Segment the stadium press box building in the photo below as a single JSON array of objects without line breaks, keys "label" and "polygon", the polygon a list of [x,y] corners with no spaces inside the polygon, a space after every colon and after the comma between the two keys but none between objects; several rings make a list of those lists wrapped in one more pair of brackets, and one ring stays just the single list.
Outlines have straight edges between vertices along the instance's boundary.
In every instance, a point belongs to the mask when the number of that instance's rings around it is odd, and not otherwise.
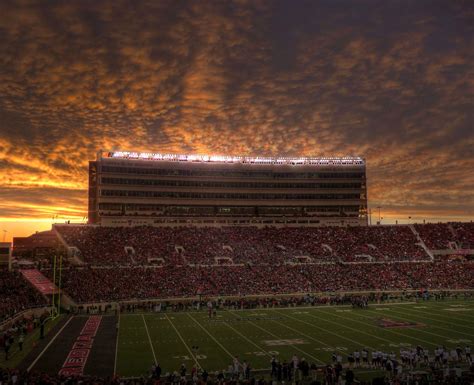
[{"label": "stadium press box building", "polygon": [[187,155],[127,152],[100,152],[95,161],[91,161],[89,167],[89,202],[88,213],[89,223],[107,226],[166,225],[188,225],[217,226],[234,225],[273,226],[319,226],[323,225],[348,226],[367,225],[366,161],[359,157],[313,157],[287,158]]}]

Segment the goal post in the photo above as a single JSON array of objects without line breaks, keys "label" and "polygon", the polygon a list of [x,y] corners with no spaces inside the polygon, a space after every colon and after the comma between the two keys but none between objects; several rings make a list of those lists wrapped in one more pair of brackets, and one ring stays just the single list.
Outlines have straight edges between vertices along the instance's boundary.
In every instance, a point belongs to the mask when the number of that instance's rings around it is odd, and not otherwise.
[{"label": "goal post", "polygon": [[61,311],[61,297],[62,265],[62,261],[63,257],[61,253],[58,257],[55,253],[53,256],[53,283],[55,287],[52,294],[51,319],[54,319],[60,315]]}]

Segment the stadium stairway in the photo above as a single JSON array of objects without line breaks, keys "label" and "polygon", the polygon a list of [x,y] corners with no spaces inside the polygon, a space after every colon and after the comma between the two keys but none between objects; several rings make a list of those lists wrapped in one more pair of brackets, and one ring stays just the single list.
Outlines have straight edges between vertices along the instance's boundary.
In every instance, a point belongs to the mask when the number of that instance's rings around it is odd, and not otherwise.
[{"label": "stadium stairway", "polygon": [[[451,233],[455,239],[458,239],[458,235],[452,225],[453,224],[448,224],[448,228]],[[456,243],[456,248],[461,248],[460,242],[458,240]]]},{"label": "stadium stairway", "polygon": [[335,258],[335,262],[342,263],[344,262],[343,258],[336,254],[330,245],[325,243],[321,243],[322,250],[323,249],[329,251],[331,255]]},{"label": "stadium stairway", "polygon": [[78,248],[73,246],[69,246],[63,237],[60,233],[55,226],[54,227],[53,225],[52,230],[56,235],[61,244],[64,246],[67,251],[68,258],[68,262],[72,265],[80,266],[85,265],[85,263]]},{"label": "stadium stairway", "polygon": [[408,225],[408,226],[416,237],[418,241],[418,243],[424,250],[430,258],[431,261],[435,261],[433,260],[435,259],[433,254],[426,245],[415,228],[412,224]]},{"label": "stadium stairway", "polygon": [[176,254],[180,256],[184,265],[187,265],[188,263],[188,261],[185,254],[185,250],[184,246],[180,245],[175,245],[175,250]]},{"label": "stadium stairway", "polygon": [[124,248],[125,254],[129,257],[132,264],[135,265],[137,264],[135,257],[136,255],[135,249],[131,246],[125,246]]}]

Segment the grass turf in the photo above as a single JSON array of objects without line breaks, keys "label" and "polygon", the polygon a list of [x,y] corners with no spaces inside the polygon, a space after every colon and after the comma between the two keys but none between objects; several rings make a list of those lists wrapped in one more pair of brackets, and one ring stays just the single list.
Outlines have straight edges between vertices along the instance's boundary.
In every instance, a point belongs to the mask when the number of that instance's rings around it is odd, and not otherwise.
[{"label": "grass turf", "polygon": [[[280,360],[290,360],[293,355],[304,358],[311,363],[321,364],[330,363],[333,351],[341,352],[345,363],[348,353],[365,348],[372,350],[393,351],[398,354],[401,347],[421,345],[429,350],[431,356],[436,347],[442,345],[448,347],[474,345],[474,301],[460,300],[431,301],[415,303],[388,303],[381,305],[371,304],[368,309],[355,309],[339,306],[285,308],[226,311],[218,311],[216,319],[209,320],[206,312],[148,313],[121,314],[116,356],[116,374],[127,377],[147,375],[154,362],[159,362],[164,373],[177,370],[183,362],[189,371],[193,365],[212,371],[227,369],[234,356],[249,363],[253,369],[269,369],[272,354]],[[384,328],[378,324],[383,317],[393,321],[413,323],[411,327]],[[197,344],[199,351],[192,350]]]}]

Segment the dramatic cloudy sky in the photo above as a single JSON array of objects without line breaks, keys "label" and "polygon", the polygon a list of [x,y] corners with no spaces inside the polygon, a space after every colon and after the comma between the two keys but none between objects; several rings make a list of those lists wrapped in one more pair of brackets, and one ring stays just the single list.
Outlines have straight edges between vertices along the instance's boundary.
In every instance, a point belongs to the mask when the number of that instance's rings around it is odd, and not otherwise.
[{"label": "dramatic cloudy sky", "polygon": [[48,227],[52,217],[78,219],[86,215],[87,163],[99,149],[147,150],[169,152],[229,154],[300,155],[360,155],[367,158],[370,206],[381,206],[386,221],[429,218],[433,220],[470,219],[474,217],[474,4],[471,0],[405,0],[177,1],[19,1],[0,1],[0,229],[7,229],[7,237]]}]

